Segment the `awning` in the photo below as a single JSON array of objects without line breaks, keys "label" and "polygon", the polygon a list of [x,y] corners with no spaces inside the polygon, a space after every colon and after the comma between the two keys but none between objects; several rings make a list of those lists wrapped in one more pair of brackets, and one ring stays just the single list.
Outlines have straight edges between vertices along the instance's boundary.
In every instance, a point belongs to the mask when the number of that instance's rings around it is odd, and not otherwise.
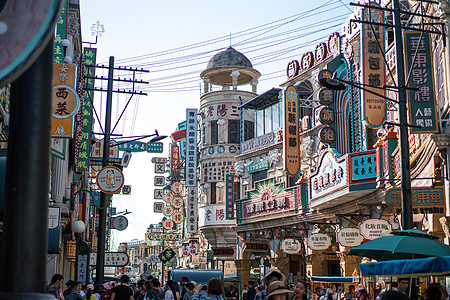
[{"label": "awning", "polygon": [[346,283],[359,282],[359,276],[352,277],[348,277],[330,276],[312,276],[311,279],[312,282],[320,282],[339,283]]},{"label": "awning", "polygon": [[360,268],[362,276],[392,276],[399,275],[412,277],[427,276],[450,274],[450,256],[443,257],[436,257],[417,259],[412,259],[387,261],[372,263],[364,263],[360,264]]},{"label": "awning", "polygon": [[278,97],[279,93],[282,90],[279,88],[272,88],[272,89],[250,100],[246,103],[240,106],[240,108],[250,109],[257,110],[261,110],[274,104],[280,101]]}]

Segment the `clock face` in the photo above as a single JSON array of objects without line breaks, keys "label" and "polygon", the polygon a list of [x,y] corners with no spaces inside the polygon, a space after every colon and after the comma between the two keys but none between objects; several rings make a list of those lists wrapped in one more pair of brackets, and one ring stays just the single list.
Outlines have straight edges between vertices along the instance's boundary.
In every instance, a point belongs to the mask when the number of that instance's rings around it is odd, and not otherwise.
[{"label": "clock face", "polygon": [[219,146],[217,151],[219,152],[217,153],[224,153],[225,151],[225,147],[223,146]]},{"label": "clock face", "polygon": [[235,146],[230,146],[229,149],[230,154],[231,153],[235,153],[237,151],[237,147]]},{"label": "clock face", "polygon": [[214,155],[214,149],[215,148],[211,147],[208,149],[208,153],[212,155],[213,153]]}]

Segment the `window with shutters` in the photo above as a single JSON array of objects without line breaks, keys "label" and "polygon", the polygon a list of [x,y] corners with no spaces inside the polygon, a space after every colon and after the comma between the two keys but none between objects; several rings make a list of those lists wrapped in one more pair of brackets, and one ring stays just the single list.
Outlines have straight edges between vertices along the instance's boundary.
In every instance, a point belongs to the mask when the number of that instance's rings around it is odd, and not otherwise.
[{"label": "window with shutters", "polygon": [[239,144],[240,142],[240,120],[228,120],[228,143],[233,144]]},{"label": "window with shutters", "polygon": [[210,138],[210,143],[211,145],[218,144],[218,127],[217,120],[215,121],[211,121]]}]

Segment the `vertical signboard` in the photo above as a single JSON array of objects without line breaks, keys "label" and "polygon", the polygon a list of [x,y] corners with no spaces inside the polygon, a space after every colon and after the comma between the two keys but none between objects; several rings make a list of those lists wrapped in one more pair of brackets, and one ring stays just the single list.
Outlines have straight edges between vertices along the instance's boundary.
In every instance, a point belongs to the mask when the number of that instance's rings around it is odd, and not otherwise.
[{"label": "vertical signboard", "polygon": [[171,175],[179,174],[179,169],[178,171],[179,165],[179,147],[174,142],[171,147]]},{"label": "vertical signboard", "polygon": [[405,55],[406,55],[405,64],[406,70],[411,70],[409,85],[408,96],[409,116],[410,124],[422,127],[421,128],[411,127],[411,133],[438,133],[439,131],[435,96],[434,81],[434,74],[431,50],[431,37],[430,33],[423,33],[415,31],[404,31]]},{"label": "vertical signboard", "polygon": [[300,154],[299,149],[299,133],[298,129],[299,125],[298,110],[298,99],[299,97],[298,92],[295,86],[289,85],[284,92],[285,118],[284,138],[283,142],[284,146],[285,158],[285,168],[287,172],[290,176],[294,176],[298,173],[299,169],[299,158]]},{"label": "vertical signboard", "polygon": [[88,255],[90,254],[80,254],[78,255],[77,264],[77,281],[81,282],[84,286],[85,285],[89,282],[87,281],[88,275],[88,266],[89,268],[88,261]]},{"label": "vertical signboard", "polygon": [[198,200],[197,191],[196,187],[188,187],[187,190],[188,190],[187,197],[187,232],[190,233],[197,233],[198,227],[197,218],[198,220]]},{"label": "vertical signboard", "polygon": [[186,159],[185,182],[187,187],[193,187],[197,186],[197,109],[186,109]]},{"label": "vertical signboard", "polygon": [[60,16],[56,24],[56,32],[54,42],[54,63],[62,63],[64,60],[64,50],[62,44],[62,40],[66,39],[67,20],[67,16],[68,0],[64,0],[63,3],[63,7],[62,7]]},{"label": "vertical signboard", "polygon": [[[381,89],[385,83],[385,64],[383,58],[385,38],[385,31],[383,26],[372,25],[368,24],[362,24],[361,40],[362,48],[361,55],[362,75],[363,83],[369,86],[365,87],[368,91],[361,91],[363,102],[363,118],[365,125],[371,128],[377,128],[383,125],[386,119],[386,99],[380,96],[367,92],[372,91],[379,94],[384,95],[385,91]],[[368,3],[375,8],[363,8],[363,20],[368,22],[379,23],[384,23],[384,12],[380,9],[380,5],[374,2]]]},{"label": "vertical signboard", "polygon": [[225,175],[226,179],[226,219],[229,220],[233,220],[234,218],[234,175],[232,174],[227,174]]},{"label": "vertical signboard", "polygon": [[95,68],[94,66],[96,62],[96,48],[85,48],[83,57],[85,66],[86,73],[85,86],[85,94],[83,102],[83,116],[82,131],[82,135],[78,158],[77,167],[78,170],[88,170],[89,160],[90,145],[92,122],[92,115],[93,95],[94,81],[93,77],[95,76]]}]

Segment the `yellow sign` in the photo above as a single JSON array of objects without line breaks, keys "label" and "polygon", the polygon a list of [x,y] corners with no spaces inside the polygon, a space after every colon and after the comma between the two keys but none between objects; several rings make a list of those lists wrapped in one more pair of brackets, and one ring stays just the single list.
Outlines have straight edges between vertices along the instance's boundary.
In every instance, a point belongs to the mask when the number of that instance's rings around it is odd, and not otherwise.
[{"label": "yellow sign", "polygon": [[299,95],[297,90],[295,86],[290,85],[286,89],[284,93],[285,117],[284,140],[283,140],[285,156],[285,168],[290,176],[294,176],[298,173],[299,169],[300,158],[299,135],[299,120],[298,107]]},{"label": "yellow sign", "polygon": [[56,118],[52,116],[51,133],[51,137],[56,138],[72,138],[73,132],[73,117],[66,118],[62,119],[60,118]]},{"label": "yellow sign", "polygon": [[80,103],[78,95],[74,89],[68,86],[61,85],[53,86],[52,97],[52,116],[55,118],[68,118],[74,115],[78,110]]},{"label": "yellow sign", "polygon": [[63,85],[68,86],[74,88],[75,86],[75,64],[54,64],[53,73],[53,86],[59,85]]}]

